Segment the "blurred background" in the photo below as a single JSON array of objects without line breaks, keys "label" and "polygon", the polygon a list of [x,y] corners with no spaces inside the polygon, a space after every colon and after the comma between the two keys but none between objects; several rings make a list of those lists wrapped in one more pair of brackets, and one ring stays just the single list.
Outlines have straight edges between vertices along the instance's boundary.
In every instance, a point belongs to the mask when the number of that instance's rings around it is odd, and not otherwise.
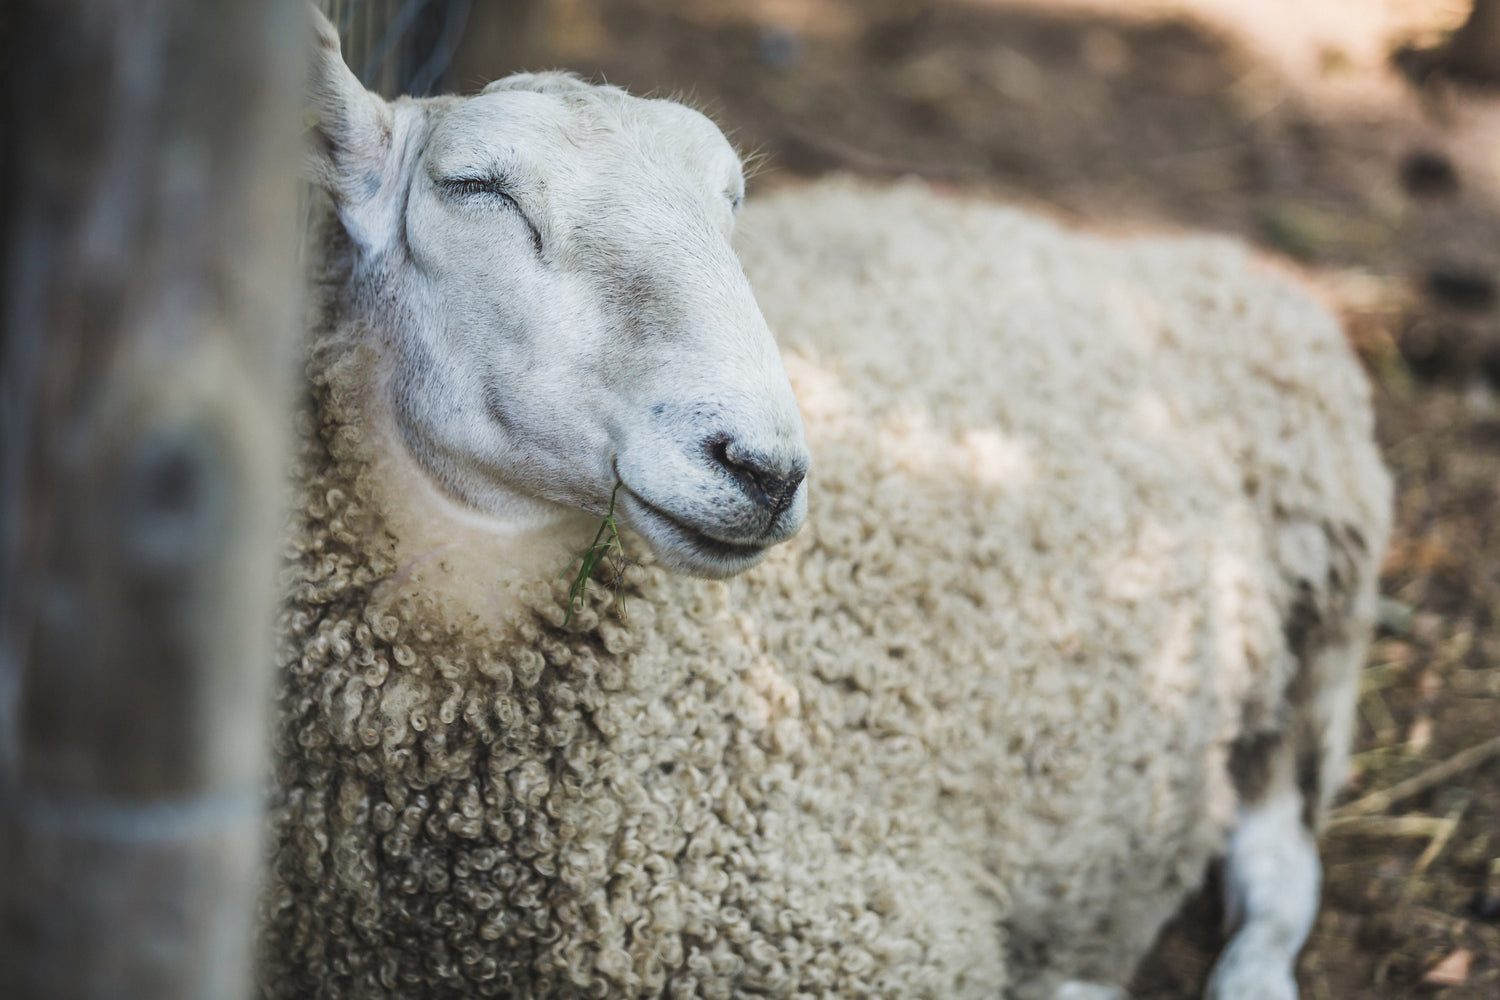
[{"label": "blurred background", "polygon": [[[1309,1000],[1500,997],[1500,168],[1500,0],[321,0],[360,79],[385,95],[469,92],[513,70],[564,68],[641,93],[685,99],[718,120],[754,167],[754,192],[837,171],[980,193],[1113,235],[1208,229],[1237,235],[1318,291],[1340,313],[1375,386],[1381,445],[1398,484],[1396,534],[1384,569],[1381,628],[1364,675],[1351,801],[1326,836],[1324,905],[1298,975]],[[294,112],[305,28],[292,1],[199,6],[168,0],[23,0],[0,8],[7,84],[0,181],[6,235],[0,517],[5,543],[0,610],[0,994],[13,995],[234,996],[243,977],[246,908],[214,909],[254,876],[260,696],[271,588],[248,585],[239,546],[270,552],[280,447],[264,439],[289,390],[271,390],[295,353],[295,306],[285,234],[295,228]],[[1217,890],[1211,885],[1174,924],[1133,985],[1139,998],[1196,997],[1221,941]],[[241,645],[211,644],[196,631],[196,601],[233,616]],[[91,991],[47,987],[67,964],[34,955],[92,954]],[[143,946],[120,914],[167,913]],[[94,913],[82,932],[49,910],[59,898]],[[201,710],[204,722],[168,733],[161,721]],[[132,991],[109,990],[141,964]]]}]

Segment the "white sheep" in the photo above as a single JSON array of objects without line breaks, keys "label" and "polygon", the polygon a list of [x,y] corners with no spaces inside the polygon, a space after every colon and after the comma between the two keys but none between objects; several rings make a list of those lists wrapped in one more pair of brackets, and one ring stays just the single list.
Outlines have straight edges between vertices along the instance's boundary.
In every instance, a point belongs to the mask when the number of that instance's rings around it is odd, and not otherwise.
[{"label": "white sheep", "polygon": [[[779,193],[742,213],[744,276],[729,243],[743,186],[738,160],[718,131],[695,111],[550,74],[509,77],[473,97],[385,103],[358,87],[324,22],[314,81],[318,176],[338,212],[327,230],[281,637],[273,854],[262,909],[262,991],[269,997],[1067,997],[1110,995],[1218,853],[1225,853],[1235,932],[1208,988],[1216,998],[1294,997],[1291,967],[1315,910],[1319,867],[1312,832],[1340,779],[1388,514],[1388,483],[1372,444],[1368,390],[1328,313],[1222,240],[1104,243],[1020,213],[907,185],[883,190],[837,181]],[[608,567],[570,619],[564,569],[612,503],[633,565]],[[786,368],[749,289],[780,334]]]}]

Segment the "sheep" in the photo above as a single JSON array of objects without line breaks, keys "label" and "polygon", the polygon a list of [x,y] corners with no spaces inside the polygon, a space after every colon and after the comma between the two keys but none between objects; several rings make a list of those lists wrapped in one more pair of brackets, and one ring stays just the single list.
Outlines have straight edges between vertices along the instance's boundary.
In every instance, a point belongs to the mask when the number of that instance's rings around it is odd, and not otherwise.
[{"label": "sheep", "polygon": [[[1373,445],[1369,389],[1325,308],[1221,238],[1108,241],[972,198],[838,180],[789,189],[744,206],[739,158],[696,111],[555,74],[509,76],[471,98],[382,101],[360,88],[319,22],[310,170],[332,202],[321,249],[279,637],[268,878],[260,909],[260,982],[264,997],[1111,997],[1215,857],[1223,854],[1235,932],[1208,985],[1213,998],[1295,997],[1291,968],[1317,904],[1314,833],[1344,772],[1357,670],[1373,617],[1375,575],[1389,520],[1389,484]],[[625,547],[574,604],[564,571],[611,510]]]}]

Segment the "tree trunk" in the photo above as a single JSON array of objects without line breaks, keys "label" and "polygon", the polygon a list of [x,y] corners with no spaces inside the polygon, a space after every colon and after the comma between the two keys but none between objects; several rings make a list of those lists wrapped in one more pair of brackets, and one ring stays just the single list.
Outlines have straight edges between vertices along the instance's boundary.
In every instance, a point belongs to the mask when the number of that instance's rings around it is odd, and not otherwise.
[{"label": "tree trunk", "polygon": [[0,18],[6,40],[0,269],[0,437],[0,994],[12,998],[247,996],[257,874],[276,538],[299,286],[294,268],[298,101],[305,68],[306,15],[297,0],[12,0]]}]

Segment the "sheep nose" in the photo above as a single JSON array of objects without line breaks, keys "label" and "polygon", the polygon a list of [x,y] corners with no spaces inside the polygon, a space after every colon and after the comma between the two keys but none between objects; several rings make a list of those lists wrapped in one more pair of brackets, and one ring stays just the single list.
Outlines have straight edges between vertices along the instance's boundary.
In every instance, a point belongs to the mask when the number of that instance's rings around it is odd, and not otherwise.
[{"label": "sheep nose", "polygon": [[780,460],[761,454],[739,449],[734,441],[719,441],[710,448],[715,461],[734,479],[741,489],[753,502],[769,511],[773,517],[780,516],[791,504],[807,472],[807,461],[802,455]]}]

